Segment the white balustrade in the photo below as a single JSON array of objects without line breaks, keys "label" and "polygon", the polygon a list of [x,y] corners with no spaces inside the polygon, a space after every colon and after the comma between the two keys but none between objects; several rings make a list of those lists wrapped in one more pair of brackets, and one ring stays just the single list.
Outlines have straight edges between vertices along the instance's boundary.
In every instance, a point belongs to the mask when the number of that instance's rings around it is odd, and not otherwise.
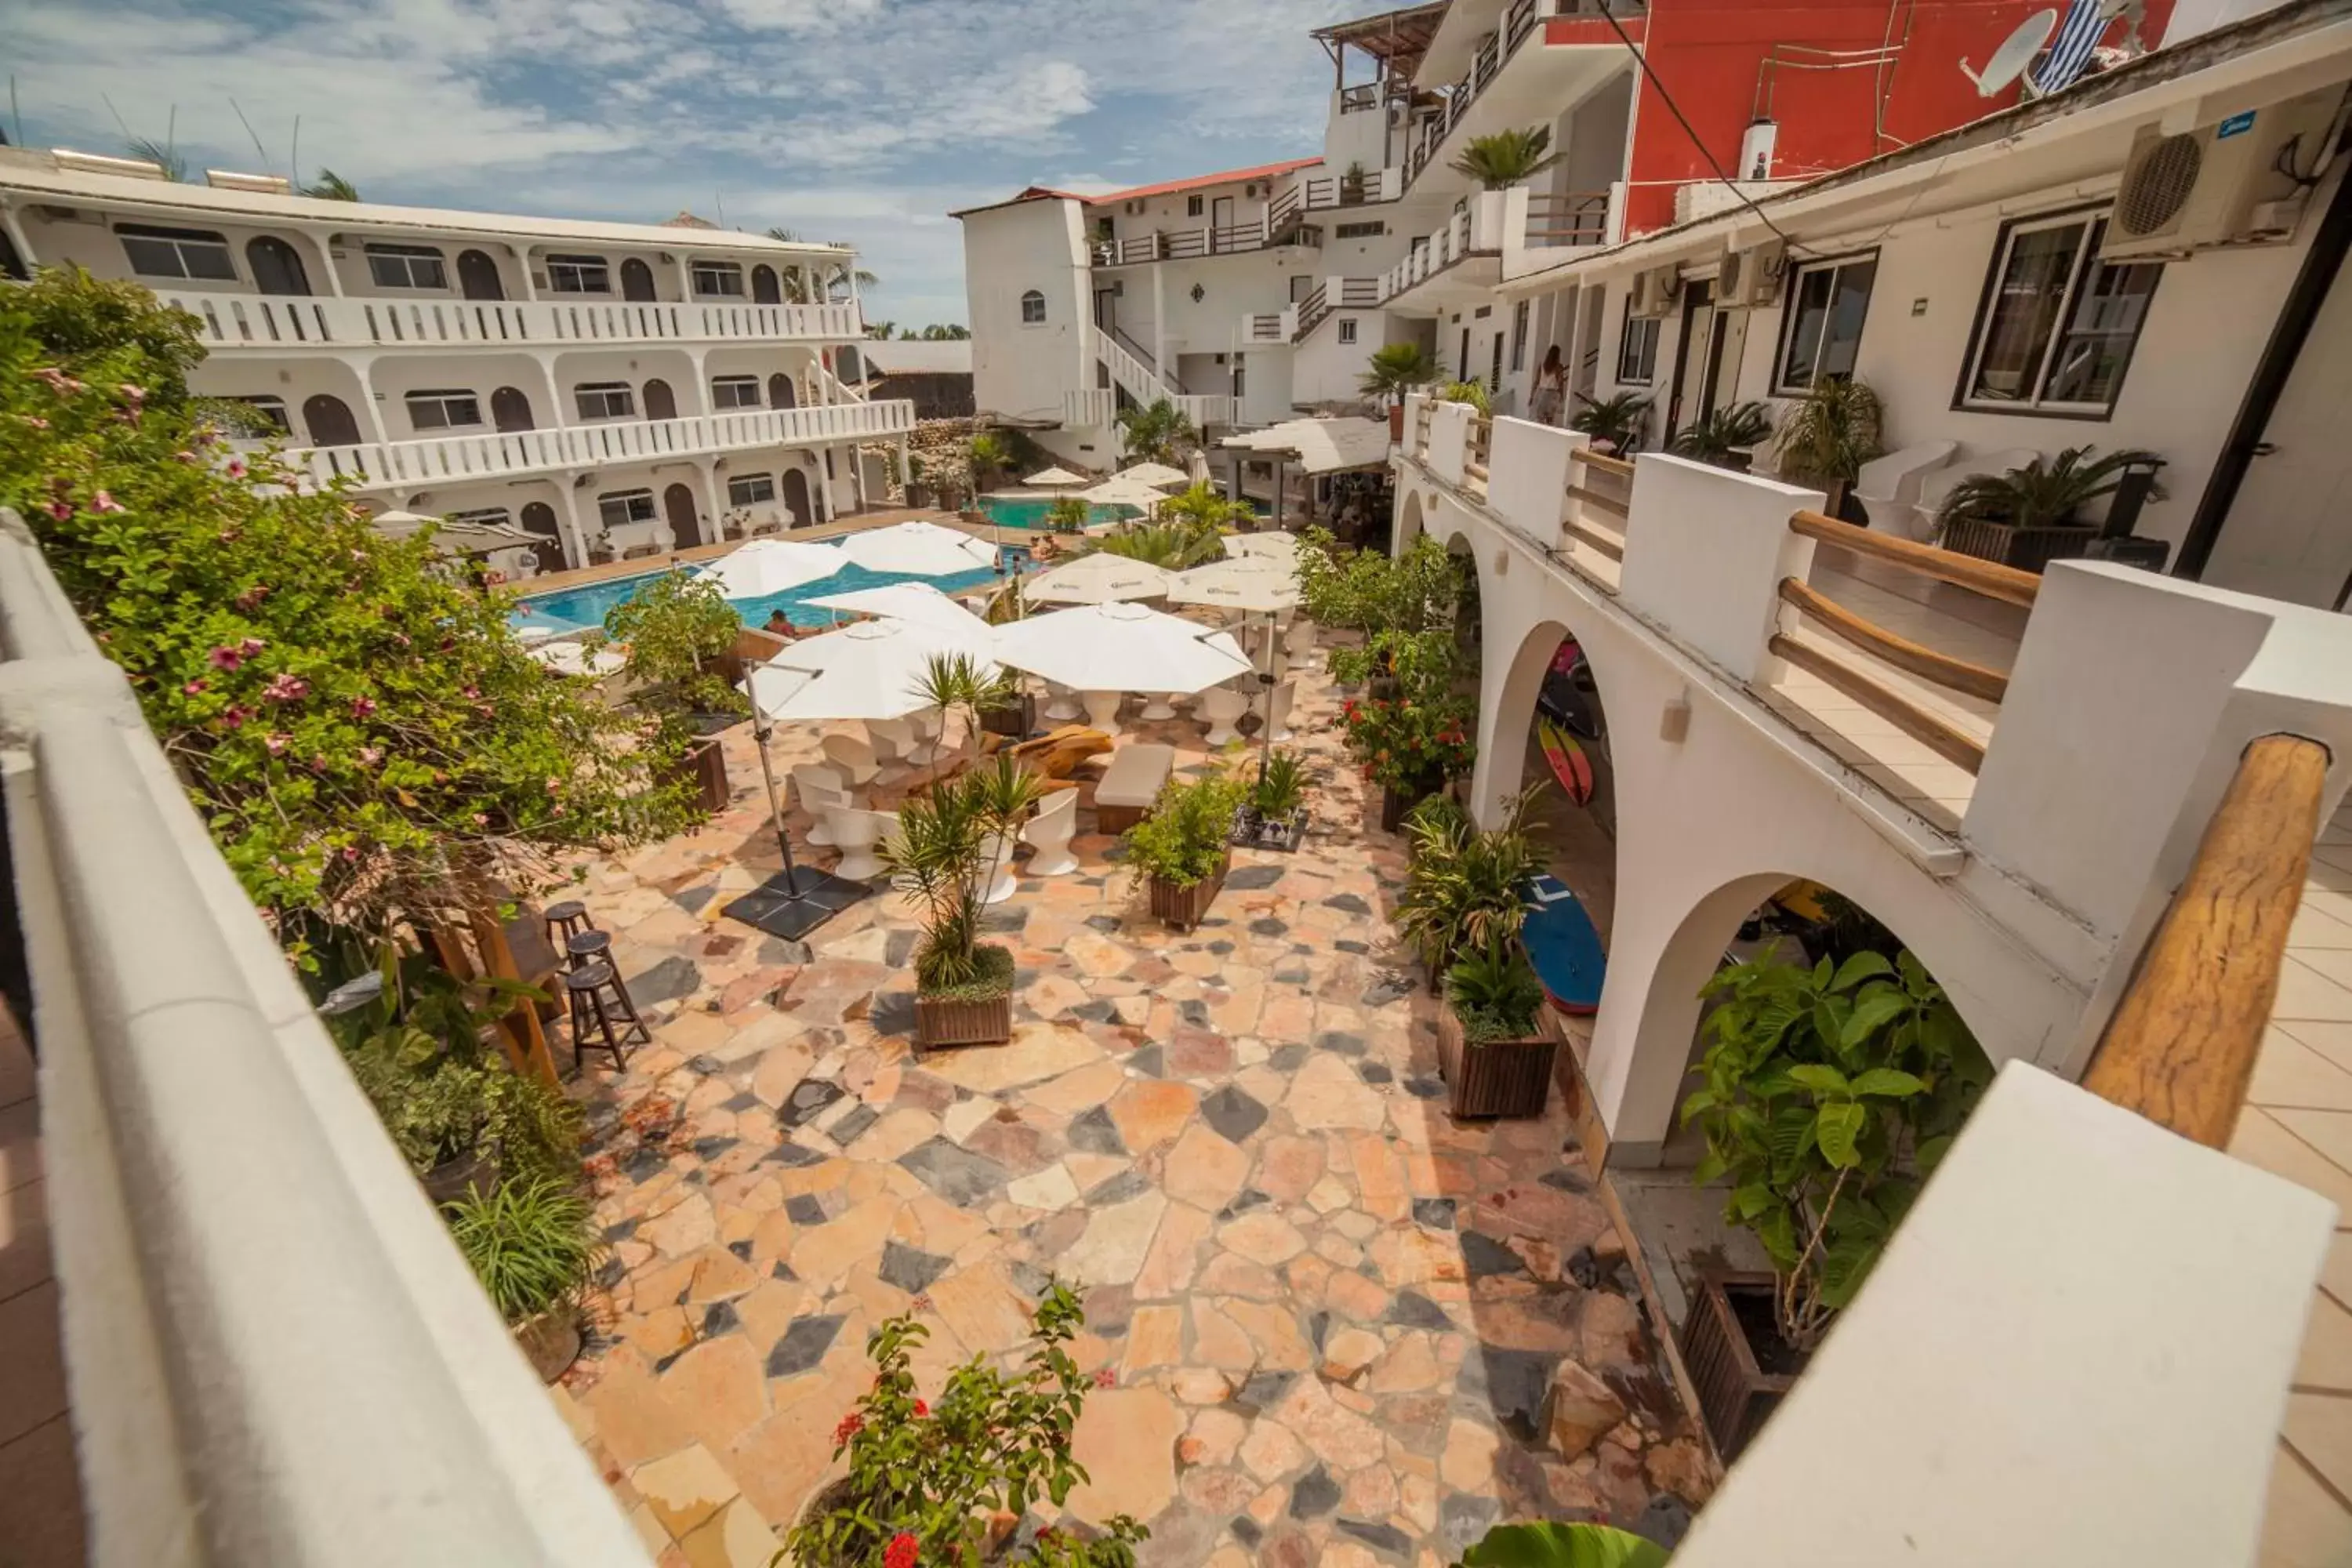
[{"label": "white balustrade", "polygon": [[195,317],[199,341],[212,351],[256,349],[278,352],[308,348],[571,346],[587,343],[677,342],[856,341],[865,336],[860,309],[853,303],[798,305],[731,302],[635,302],[577,300],[533,301],[302,297],[167,290],[157,292],[161,302]]}]

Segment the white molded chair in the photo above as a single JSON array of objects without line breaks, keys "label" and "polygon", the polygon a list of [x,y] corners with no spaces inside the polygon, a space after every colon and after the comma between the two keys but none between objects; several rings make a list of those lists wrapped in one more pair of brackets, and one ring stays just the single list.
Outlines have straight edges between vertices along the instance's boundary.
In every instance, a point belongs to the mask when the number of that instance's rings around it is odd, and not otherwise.
[{"label": "white molded chair", "polygon": [[843,732],[824,737],[821,749],[829,764],[842,774],[850,786],[861,786],[872,782],[880,772],[880,763],[874,746],[856,737]]},{"label": "white molded chair", "polygon": [[1104,691],[1087,691],[1081,694],[1087,718],[1090,726],[1107,735],[1118,735],[1120,731],[1118,717],[1125,693]]},{"label": "white molded chair", "polygon": [[815,846],[831,846],[834,842],[828,819],[829,813],[848,807],[851,803],[840,774],[832,768],[817,764],[800,764],[789,771],[793,795],[814,821],[806,840]]},{"label": "white molded chair", "polygon": [[1033,818],[1023,827],[1020,839],[1033,847],[1034,853],[1026,868],[1034,876],[1063,876],[1079,869],[1079,862],[1069,850],[1076,830],[1079,792],[1075,788],[1059,790],[1045,797]]},{"label": "white molded chair", "polygon": [[1914,510],[1914,539],[1927,540],[1934,538],[1938,514],[1951,492],[1969,479],[1982,475],[2000,475],[2023,468],[2043,456],[2037,449],[2011,448],[1957,458],[1942,468],[1930,471],[1921,480]]},{"label": "white molded chair", "polygon": [[1948,464],[1959,448],[1956,441],[1941,440],[1913,445],[1863,464],[1851,491],[1868,511],[1874,528],[1900,537],[1917,525],[1915,514],[1923,481]]},{"label": "white molded chair", "polygon": [[1140,721],[1162,721],[1175,719],[1179,715],[1170,693],[1149,693],[1144,695],[1143,705],[1137,716]]},{"label": "white molded chair", "polygon": [[1064,723],[1072,722],[1081,716],[1077,692],[1073,689],[1049,680],[1045,682],[1049,698],[1043,712],[1044,718]]},{"label": "white molded chair", "polygon": [[885,762],[911,762],[921,742],[910,719],[868,721],[866,726],[869,741],[877,758]]},{"label": "white molded chair", "polygon": [[1213,747],[1221,746],[1237,738],[1234,723],[1248,710],[1248,699],[1230,685],[1219,685],[1208,689],[1199,695],[1195,711],[1207,724],[1206,742]]},{"label": "white molded chair", "polygon": [[947,717],[941,709],[926,709],[908,715],[905,721],[909,726],[912,741],[905,754],[910,764],[923,765],[936,761],[941,752]]},{"label": "white molded chair", "polygon": [[1294,738],[1286,724],[1296,694],[1296,681],[1285,679],[1272,689],[1266,711],[1269,743],[1287,742]]},{"label": "white molded chair", "polygon": [[1312,668],[1312,657],[1316,645],[1317,629],[1314,623],[1302,618],[1294,620],[1285,628],[1281,647],[1286,658],[1294,668]]},{"label": "white molded chair", "polygon": [[830,811],[826,819],[842,855],[834,874],[852,880],[869,881],[880,874],[884,868],[875,850],[881,841],[896,835],[900,821],[898,813],[846,807]]},{"label": "white molded chair", "polygon": [[1011,898],[1017,888],[1017,880],[1011,868],[1012,837],[991,834],[983,844],[993,871],[982,901],[993,905]]}]

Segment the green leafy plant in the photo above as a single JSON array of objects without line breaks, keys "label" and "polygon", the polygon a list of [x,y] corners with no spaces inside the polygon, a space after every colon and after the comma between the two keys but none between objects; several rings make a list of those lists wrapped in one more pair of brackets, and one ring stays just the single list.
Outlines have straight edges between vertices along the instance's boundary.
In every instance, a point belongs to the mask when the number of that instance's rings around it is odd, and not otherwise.
[{"label": "green leafy plant", "polygon": [[1123,451],[1130,458],[1180,467],[1202,446],[1201,432],[1171,400],[1163,397],[1148,405],[1131,404],[1118,414],[1116,421]]},{"label": "green leafy plant", "polygon": [[520,1324],[543,1314],[576,1308],[604,1250],[589,1202],[572,1185],[546,1177],[504,1183],[495,1192],[472,1194],[450,1205],[446,1213],[451,1234],[494,1304],[509,1324]]},{"label": "green leafy plant", "polygon": [[[1388,632],[1409,635],[1443,630],[1450,635],[1464,595],[1464,569],[1442,544],[1424,534],[1398,557],[1376,551],[1343,549],[1327,529],[1310,527],[1301,537],[1297,557],[1302,612],[1322,627],[1375,634]],[[1336,679],[1351,683],[1366,679],[1369,655],[1352,660],[1343,656],[1361,650],[1334,649],[1333,668]]]},{"label": "green leafy plant", "polygon": [[356,203],[362,199],[357,187],[350,181],[331,169],[322,166],[316,181],[301,185],[299,194],[310,198]]},{"label": "green leafy plant", "polygon": [[1726,1219],[1754,1231],[1780,1276],[1774,1300],[1780,1333],[1792,1349],[1808,1351],[1863,1284],[1883,1247],[1991,1078],[1990,1067],[1942,989],[1909,951],[1860,952],[1839,963],[1795,964],[1768,952],[1718,972],[1701,993],[1716,1005],[1704,1024],[1703,1084],[1683,1101],[1681,1120],[1699,1126],[1709,1150],[1694,1178],[1730,1184]]},{"label": "green leafy plant", "polygon": [[992,1514],[1018,1518],[1042,1499],[1059,1510],[1088,1475],[1072,1456],[1072,1439],[1092,1383],[1066,1349],[1085,1322],[1080,1300],[1069,1288],[1055,1282],[1045,1291],[1033,1317],[1029,1350],[1017,1369],[1007,1373],[978,1354],[950,1373],[934,1404],[923,1398],[914,1377],[914,1356],[929,1341],[929,1327],[910,1314],[885,1320],[867,1338],[875,1381],[835,1430],[835,1458],[847,1468],[792,1530],[775,1560],[814,1568],[909,1568],[920,1563],[974,1565],[985,1561],[1066,1568],[1133,1568],[1136,1544],[1150,1534],[1129,1515],[1114,1516],[1097,1535],[1046,1530],[997,1556],[987,1530]]},{"label": "green leafy plant", "polygon": [[1184,526],[1196,534],[1214,538],[1253,518],[1253,509],[1245,502],[1234,500],[1219,493],[1213,485],[1203,479],[1169,496],[1159,504],[1158,516],[1161,522]]},{"label": "green leafy plant", "polygon": [[1773,433],[1767,405],[1759,400],[1733,404],[1713,411],[1675,435],[1668,447],[1674,454],[1712,464],[1722,465],[1735,454],[1746,452],[1764,443]]},{"label": "green leafy plant", "polygon": [[1180,888],[1194,886],[1213,875],[1224,864],[1235,811],[1245,798],[1245,785],[1226,776],[1213,776],[1189,781],[1172,781],[1162,788],[1150,815],[1123,836],[1128,863],[1139,878],[1150,878]]},{"label": "green leafy plant", "polygon": [[1251,786],[1248,804],[1265,820],[1286,820],[1302,805],[1305,798],[1306,773],[1297,753],[1274,750],[1264,756]]},{"label": "green leafy plant", "polygon": [[1504,190],[1532,178],[1558,163],[1560,153],[1550,151],[1551,137],[1549,128],[1541,125],[1517,130],[1507,130],[1473,138],[1448,166],[1454,172],[1479,182],[1484,190]]},{"label": "green leafy plant", "polygon": [[1012,469],[1015,458],[1011,447],[1001,436],[992,431],[979,431],[968,440],[966,451],[976,486],[982,489],[991,487]]},{"label": "green leafy plant", "polygon": [[1125,524],[1095,541],[1096,551],[1157,565],[1170,571],[1181,571],[1223,558],[1220,531],[1213,524],[1205,528],[1188,521]]},{"label": "green leafy plant", "polygon": [[47,268],[28,286],[0,289],[0,502],[22,512],[69,600],[136,692],[142,712],[231,868],[299,963],[310,962],[303,933],[326,924],[379,937],[413,912],[478,906],[488,887],[552,879],[562,850],[605,849],[680,830],[694,819],[690,784],[671,777],[677,754],[653,721],[602,703],[585,683],[533,660],[508,626],[514,599],[456,581],[425,536],[397,542],[376,531],[340,486],[281,485],[278,457],[232,452],[190,403],[185,376],[204,358],[189,316],[163,309],[138,284],[97,281],[77,268]]},{"label": "green leafy plant", "polygon": [[1055,500],[1048,509],[1045,519],[1049,528],[1057,533],[1078,533],[1084,531],[1092,520],[1092,509],[1089,503],[1074,496],[1064,496]]},{"label": "green leafy plant", "polygon": [[2021,468],[1997,474],[1977,474],[1963,480],[1950,491],[1938,513],[1938,530],[1964,521],[1986,521],[2024,529],[2086,525],[2077,515],[2082,508],[2119,489],[2129,468],[2160,466],[2162,458],[2145,449],[2121,449],[2095,458],[2094,447],[2065,448],[2053,458],[2035,458]]},{"label": "green leafy plant", "polygon": [[[966,654],[935,654],[929,658],[912,693],[921,699],[925,706],[963,715],[968,745],[978,747],[982,731],[982,712],[1017,701],[1021,693],[1020,679],[1008,669],[983,664]],[[1017,578],[1007,585],[1017,589]]]},{"label": "green leafy plant", "polygon": [[1367,174],[1361,160],[1352,161],[1342,174],[1339,184],[1339,200],[1342,205],[1359,205],[1365,199]]},{"label": "green leafy plant", "polygon": [[1013,978],[1009,951],[979,943],[985,890],[995,874],[997,860],[1040,796],[1040,782],[1008,755],[999,755],[991,763],[935,785],[928,797],[910,798],[900,806],[898,829],[877,850],[898,888],[918,900],[924,908],[924,936],[914,955],[919,988],[924,994],[977,1000],[1002,994]]},{"label": "green leafy plant", "polygon": [[1372,352],[1358,384],[1361,395],[1389,403],[1401,402],[1407,394],[1436,382],[1441,372],[1432,354],[1419,343],[1408,341],[1387,344]]},{"label": "green leafy plant", "polygon": [[1489,393],[1484,383],[1473,380],[1449,382],[1441,386],[1435,395],[1437,401],[1465,405],[1472,407],[1482,417],[1490,417],[1492,413]]},{"label": "green leafy plant", "polygon": [[1596,446],[1605,446],[1618,454],[1638,449],[1647,428],[1653,401],[1647,395],[1622,391],[1599,399],[1580,392],[1574,395],[1580,406],[1570,416],[1570,428],[1590,435]]},{"label": "green leafy plant", "polygon": [[1827,487],[1851,485],[1858,477],[1861,466],[1882,454],[1883,407],[1874,391],[1857,378],[1822,375],[1783,419],[1774,445],[1775,462],[1781,475]]},{"label": "green leafy plant", "polygon": [[1504,935],[1500,921],[1494,921],[1486,942],[1465,949],[1446,972],[1446,996],[1467,1042],[1474,1045],[1489,1041],[1526,1039],[1535,1034],[1546,993],[1517,935]]},{"label": "green leafy plant", "polygon": [[619,645],[625,659],[622,674],[631,689],[630,701],[662,722],[680,745],[700,732],[703,718],[738,719],[749,715],[749,701],[711,668],[730,651],[742,628],[740,618],[714,580],[675,570],[652,580],[605,615],[604,638]]},{"label": "green leafy plant", "polygon": [[1666,1568],[1668,1550],[1645,1538],[1606,1526],[1580,1522],[1538,1521],[1492,1526],[1480,1542],[1465,1552],[1459,1568]]},{"label": "green leafy plant", "polygon": [[1398,932],[1414,945],[1433,979],[1448,972],[1465,951],[1483,952],[1497,942],[1515,943],[1526,919],[1528,881],[1543,869],[1542,859],[1524,826],[1525,816],[1538,792],[1534,786],[1516,799],[1500,826],[1481,831],[1463,814],[1438,812],[1417,814],[1408,821],[1412,856],[1405,887],[1399,898],[1395,916]]}]

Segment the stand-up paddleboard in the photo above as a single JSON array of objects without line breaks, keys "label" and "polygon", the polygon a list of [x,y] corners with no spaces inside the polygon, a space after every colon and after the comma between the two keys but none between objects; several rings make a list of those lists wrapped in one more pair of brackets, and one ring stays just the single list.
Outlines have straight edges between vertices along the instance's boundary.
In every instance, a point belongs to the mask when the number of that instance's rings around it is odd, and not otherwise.
[{"label": "stand-up paddleboard", "polygon": [[1597,1010],[1605,975],[1605,955],[1594,927],[1574,894],[1556,878],[1547,875],[1532,879],[1528,885],[1529,907],[1522,931],[1522,942],[1531,963],[1553,1005],[1571,1015],[1590,1015]]},{"label": "stand-up paddleboard", "polygon": [[1538,732],[1541,748],[1553,774],[1572,804],[1580,806],[1588,805],[1593,797],[1596,784],[1591,761],[1579,741],[1560,725],[1547,718],[1538,721]]}]

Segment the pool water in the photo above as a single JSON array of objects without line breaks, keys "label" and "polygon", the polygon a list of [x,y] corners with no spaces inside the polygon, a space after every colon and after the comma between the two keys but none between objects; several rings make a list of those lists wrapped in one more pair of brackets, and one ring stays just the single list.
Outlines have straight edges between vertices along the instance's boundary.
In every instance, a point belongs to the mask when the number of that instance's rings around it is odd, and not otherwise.
[{"label": "pool water", "polygon": [[[982,496],[979,501],[980,508],[999,526],[1028,530],[1044,529],[1055,497]],[[1091,507],[1089,523],[1125,521],[1140,515],[1139,508],[1118,504],[1097,504]]]},{"label": "pool water", "polygon": [[[984,568],[939,578],[876,572],[852,564],[827,577],[776,595],[729,602],[746,626],[761,627],[775,610],[782,609],[795,626],[826,626],[836,612],[809,606],[809,600],[903,582],[925,583],[952,595],[997,581],[999,574]],[[668,568],[521,598],[509,620],[517,631],[535,631],[561,636],[602,626],[604,616],[667,572]],[[1001,552],[1008,571],[1024,570],[1029,561],[1027,550],[1010,546]]]}]

